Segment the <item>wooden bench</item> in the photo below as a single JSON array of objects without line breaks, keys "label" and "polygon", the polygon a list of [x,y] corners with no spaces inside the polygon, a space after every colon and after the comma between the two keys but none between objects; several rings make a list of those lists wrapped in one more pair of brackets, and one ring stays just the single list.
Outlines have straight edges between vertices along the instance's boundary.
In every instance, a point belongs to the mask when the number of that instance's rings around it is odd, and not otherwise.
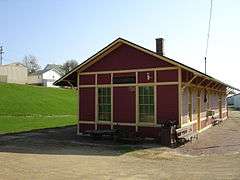
[{"label": "wooden bench", "polygon": [[218,126],[222,124],[223,123],[223,119],[221,118],[212,118],[214,119],[212,123],[213,126],[219,125]]},{"label": "wooden bench", "polygon": [[94,138],[95,139],[99,139],[104,136],[107,137],[107,136],[113,138],[114,141],[133,142],[142,142],[143,140],[143,138],[137,133],[131,133],[126,130],[120,129],[112,129],[110,130],[89,130],[84,132],[83,134],[85,135],[89,135],[89,136]]},{"label": "wooden bench", "polygon": [[177,129],[176,132],[177,130],[177,141],[181,143],[186,143],[184,142],[192,141],[194,139],[198,139],[198,133],[193,131],[193,124]]},{"label": "wooden bench", "polygon": [[117,134],[117,130],[115,129],[111,130],[89,130],[84,132],[84,135],[89,135],[90,137],[99,138],[103,136],[110,136],[112,137]]}]

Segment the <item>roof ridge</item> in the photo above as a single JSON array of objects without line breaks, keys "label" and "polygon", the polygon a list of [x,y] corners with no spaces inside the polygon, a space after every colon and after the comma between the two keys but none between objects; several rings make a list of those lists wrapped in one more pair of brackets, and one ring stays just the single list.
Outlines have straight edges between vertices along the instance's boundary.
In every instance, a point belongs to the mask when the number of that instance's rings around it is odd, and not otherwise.
[{"label": "roof ridge", "polygon": [[234,89],[240,91],[240,89],[236,88],[225,83],[211,76],[193,68],[170,58],[169,57],[160,55],[153,51],[134,43],[125,39],[121,37],[119,37],[116,39],[89,58],[74,68],[74,69],[67,73],[58,80],[53,83],[55,84],[59,82],[65,78],[70,75],[74,72],[82,67],[83,67],[93,60],[93,59],[102,54],[109,49],[114,46],[118,44],[117,43],[121,42],[145,52],[167,62],[182,68],[192,72],[192,73],[197,74],[200,76],[206,77],[212,80],[222,84],[232,89]]}]

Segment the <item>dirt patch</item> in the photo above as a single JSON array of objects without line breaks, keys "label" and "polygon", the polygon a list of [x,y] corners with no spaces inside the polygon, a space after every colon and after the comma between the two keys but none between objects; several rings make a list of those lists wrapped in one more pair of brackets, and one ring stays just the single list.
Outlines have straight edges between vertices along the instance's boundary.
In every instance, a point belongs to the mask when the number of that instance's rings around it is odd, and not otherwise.
[{"label": "dirt patch", "polygon": [[117,144],[109,140],[102,140],[96,141],[91,139],[79,137],[75,135],[76,129],[72,127],[34,131],[34,132],[13,134],[0,137],[0,179],[77,179],[239,179],[240,175],[240,135],[240,112],[232,111],[230,119],[224,122],[223,126],[217,127],[213,127],[206,131],[200,134],[199,139],[176,149],[172,149],[161,147],[157,144],[146,143],[142,144]]}]

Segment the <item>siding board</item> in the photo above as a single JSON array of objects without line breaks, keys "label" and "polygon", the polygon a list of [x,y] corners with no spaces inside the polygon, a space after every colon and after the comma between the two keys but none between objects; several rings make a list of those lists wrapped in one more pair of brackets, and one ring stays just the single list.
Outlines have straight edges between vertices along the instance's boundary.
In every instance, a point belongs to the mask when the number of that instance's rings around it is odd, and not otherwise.
[{"label": "siding board", "polygon": [[135,91],[135,87],[114,87],[113,90],[113,121],[115,122],[134,123],[135,123],[136,118],[135,107],[136,109]]},{"label": "siding board", "polygon": [[157,71],[157,82],[174,82],[178,81],[178,70],[165,70],[161,71]]},{"label": "siding board", "polygon": [[79,120],[82,121],[95,121],[95,88],[80,88],[79,91]]},{"label": "siding board", "polygon": [[89,75],[80,75],[79,78],[79,84],[82,85],[94,85],[95,83],[95,75],[93,74]]},{"label": "siding board", "polygon": [[157,86],[157,122],[158,124],[163,123],[170,120],[175,121],[178,123],[178,86],[176,85],[168,85],[164,86]]}]

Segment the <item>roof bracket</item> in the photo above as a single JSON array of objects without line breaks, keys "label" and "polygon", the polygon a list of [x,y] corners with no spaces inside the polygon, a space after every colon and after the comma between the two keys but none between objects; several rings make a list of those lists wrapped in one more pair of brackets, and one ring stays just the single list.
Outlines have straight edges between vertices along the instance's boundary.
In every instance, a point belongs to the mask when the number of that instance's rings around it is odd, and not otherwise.
[{"label": "roof bracket", "polygon": [[205,78],[201,81],[199,81],[201,82],[196,85],[199,86],[204,82],[204,81],[208,79],[209,78]]},{"label": "roof bracket", "polygon": [[194,82],[192,81],[198,77],[196,74],[192,77],[193,78],[189,80],[186,84],[186,85],[183,86],[182,89],[183,90],[188,86],[192,83],[190,82]]}]

